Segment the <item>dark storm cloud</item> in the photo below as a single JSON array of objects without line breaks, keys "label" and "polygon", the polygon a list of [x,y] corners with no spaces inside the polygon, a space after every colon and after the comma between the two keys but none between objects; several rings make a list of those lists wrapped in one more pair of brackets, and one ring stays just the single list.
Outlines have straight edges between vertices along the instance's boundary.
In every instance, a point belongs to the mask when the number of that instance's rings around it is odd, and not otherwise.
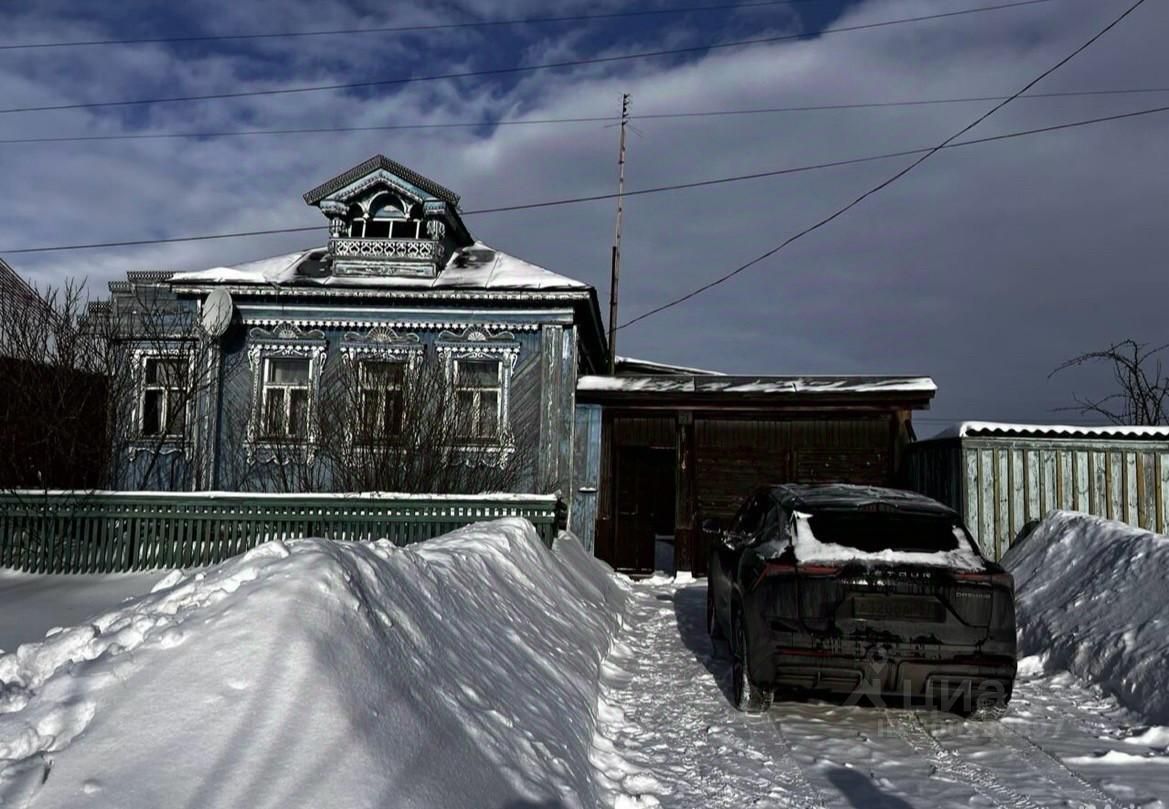
[{"label": "dark storm cloud", "polygon": [[[1169,249],[1169,118],[1156,116],[947,151],[821,231],[700,298],[621,332],[620,352],[736,372],[909,372],[933,374],[942,389],[930,417],[1050,420],[1072,391],[1104,390],[1107,376],[1089,371],[1047,381],[1047,372],[1066,357],[1116,339],[1165,340],[1165,257]],[[1124,7],[1125,3],[1060,0],[1026,8],[714,54],[670,64],[638,62],[518,76],[504,83],[469,80],[409,85],[374,96],[322,93],[143,108],[0,116],[0,136],[383,124],[614,114],[622,92],[633,93],[635,113],[1010,93],[1068,53]],[[0,147],[9,207],[0,225],[0,248],[323,224],[299,193],[376,152],[383,152],[459,191],[469,209],[613,190],[616,131],[594,124],[299,136]],[[164,46],[0,54],[0,96],[8,106],[288,86],[559,59],[798,30],[807,21],[788,8],[721,16],[716,27],[701,19],[452,32],[429,36],[267,41],[210,47]],[[628,200],[621,300],[625,319],[727,271],[837,208],[904,164],[890,161]],[[925,107],[640,122],[629,146],[628,187],[633,188],[930,146],[958,129],[990,105],[986,102]],[[558,272],[594,283],[606,300],[614,206],[596,204],[467,218],[478,237]],[[132,268],[204,268],[286,251],[323,240],[323,233],[94,252],[9,257],[23,274],[42,283],[85,274],[96,288]],[[1169,24],[1165,3],[1150,3],[1036,90],[1169,86],[1159,33]],[[439,21],[457,16],[454,7],[409,8],[310,3],[220,5],[188,4],[217,32],[271,28],[302,29]],[[1018,101],[971,134],[981,136],[1167,103],[1167,95]],[[102,19],[63,21],[41,4],[13,21],[13,41],[84,38],[122,31]],[[834,24],[858,24],[975,5],[895,1],[852,4]],[[547,14],[544,3],[464,4],[456,12],[496,17]],[[566,4],[567,13],[615,6]]]}]

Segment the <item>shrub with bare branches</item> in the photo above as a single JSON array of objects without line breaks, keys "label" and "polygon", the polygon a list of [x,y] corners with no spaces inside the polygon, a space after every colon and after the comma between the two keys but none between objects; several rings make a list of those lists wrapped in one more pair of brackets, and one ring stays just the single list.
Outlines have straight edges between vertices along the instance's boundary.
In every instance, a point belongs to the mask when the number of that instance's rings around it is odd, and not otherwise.
[{"label": "shrub with bare branches", "polygon": [[1160,354],[1168,348],[1169,344],[1155,346],[1126,339],[1101,350],[1084,353],[1065,362],[1051,372],[1049,377],[1070,368],[1096,363],[1102,363],[1111,366],[1117,390],[1098,398],[1074,394],[1075,405],[1061,409],[1102,417],[1115,425],[1169,425],[1169,378],[1163,370]]}]

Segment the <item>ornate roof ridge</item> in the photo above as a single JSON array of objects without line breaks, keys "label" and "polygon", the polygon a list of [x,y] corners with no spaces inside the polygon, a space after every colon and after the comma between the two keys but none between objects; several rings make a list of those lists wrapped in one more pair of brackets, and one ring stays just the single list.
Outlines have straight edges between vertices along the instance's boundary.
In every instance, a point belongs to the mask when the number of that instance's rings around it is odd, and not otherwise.
[{"label": "ornate roof ridge", "polygon": [[314,205],[329,195],[377,169],[384,169],[456,208],[460,199],[457,194],[438,183],[378,153],[362,163],[323,183],[302,196],[307,204]]}]

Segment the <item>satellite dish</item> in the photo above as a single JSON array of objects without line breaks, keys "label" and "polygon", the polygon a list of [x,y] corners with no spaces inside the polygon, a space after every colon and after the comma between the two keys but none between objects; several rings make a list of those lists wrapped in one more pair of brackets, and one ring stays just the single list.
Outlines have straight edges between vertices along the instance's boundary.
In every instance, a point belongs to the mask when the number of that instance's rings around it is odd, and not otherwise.
[{"label": "satellite dish", "polygon": [[233,314],[233,302],[230,293],[224,289],[218,288],[211,291],[211,292],[203,303],[201,320],[203,330],[209,337],[216,338],[221,337],[227,330]]}]

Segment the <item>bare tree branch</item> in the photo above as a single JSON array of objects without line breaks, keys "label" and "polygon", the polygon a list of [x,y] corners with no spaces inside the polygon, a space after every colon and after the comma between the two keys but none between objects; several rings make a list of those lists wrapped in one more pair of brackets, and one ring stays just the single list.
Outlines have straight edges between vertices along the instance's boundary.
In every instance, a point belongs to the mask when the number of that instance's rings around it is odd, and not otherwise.
[{"label": "bare tree branch", "polygon": [[1098,415],[1117,425],[1163,425],[1169,422],[1169,379],[1164,374],[1159,354],[1169,347],[1169,343],[1153,347],[1128,339],[1110,345],[1107,349],[1084,353],[1066,361],[1052,371],[1048,378],[1068,369],[1098,362],[1110,363],[1117,391],[1100,398],[1073,395],[1076,406],[1058,409]]}]

